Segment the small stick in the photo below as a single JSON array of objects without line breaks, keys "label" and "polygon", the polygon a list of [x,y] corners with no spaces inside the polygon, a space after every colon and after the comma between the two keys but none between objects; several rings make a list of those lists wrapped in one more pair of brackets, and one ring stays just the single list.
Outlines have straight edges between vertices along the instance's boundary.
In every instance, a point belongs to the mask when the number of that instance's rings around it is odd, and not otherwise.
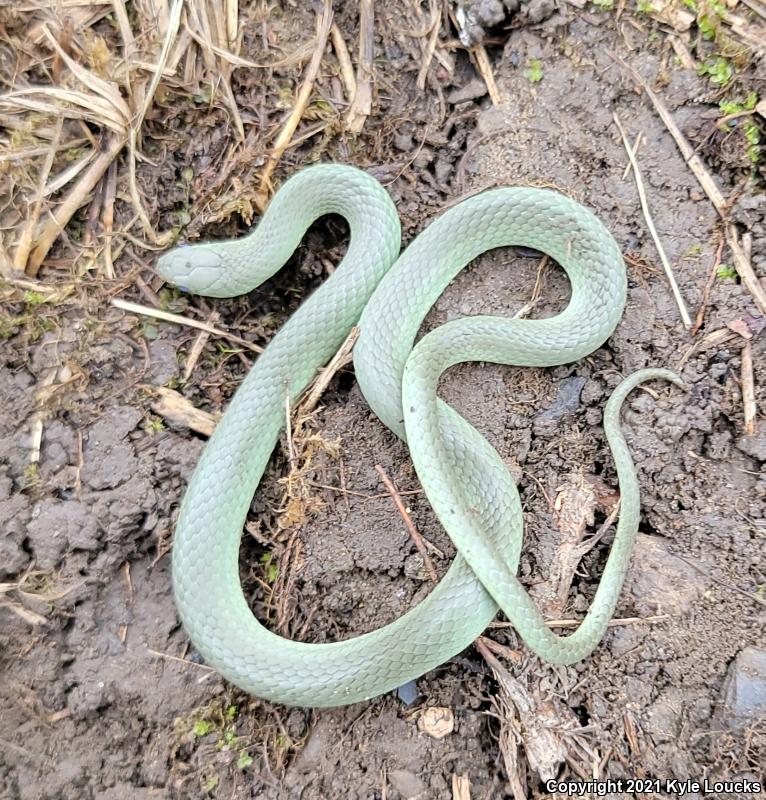
[{"label": "small stick", "polygon": [[213,335],[225,338],[245,348],[257,353],[263,353],[262,348],[237,336],[205,323],[176,314],[157,309],[116,298],[111,300],[112,305],[122,310],[141,315],[156,318],[164,321],[205,331]]},{"label": "small stick", "polygon": [[471,800],[470,793],[470,782],[468,774],[460,775],[453,773],[452,778],[452,800]]},{"label": "small stick", "polygon": [[348,130],[353,133],[360,133],[372,109],[372,88],[374,45],[374,7],[373,0],[359,0],[360,11],[359,58],[356,75],[356,90],[346,117],[346,125]]},{"label": "small stick", "polygon": [[335,53],[339,63],[341,79],[343,83],[347,98],[349,103],[353,102],[356,91],[356,81],[349,52],[342,34],[337,25],[333,22],[330,32]]},{"label": "small stick", "polygon": [[213,668],[206,665],[191,661],[183,658],[159,651],[147,647],[147,652],[157,657],[179,662],[185,665],[194,667],[212,673],[216,671]]},{"label": "small stick", "polygon": [[125,143],[125,138],[111,134],[104,147],[61,202],[56,207],[55,215],[50,214],[35,242],[35,246],[27,262],[26,274],[31,277],[36,277],[43,261],[55,240],[68,223],[74,214],[87,200],[89,196]]},{"label": "small stick", "polygon": [[745,340],[741,353],[741,375],[742,397],[744,409],[744,427],[745,435],[752,436],[756,434],[756,420],[757,410],[755,396],[752,355],[751,343],[750,340]]},{"label": "small stick", "polygon": [[474,57],[476,66],[487,87],[488,93],[493,105],[500,105],[504,99],[497,87],[492,70],[491,64],[486,50],[482,44],[478,44],[471,48],[470,52]]},{"label": "small stick", "polygon": [[696,335],[703,323],[706,309],[709,302],[710,293],[714,284],[721,261],[722,253],[725,239],[721,238],[716,253],[713,266],[703,289],[703,296],[695,318],[695,322],[690,332],[692,336]]},{"label": "small stick", "polygon": [[150,404],[153,411],[164,419],[168,420],[175,424],[184,426],[207,437],[211,436],[220,417],[195,407],[190,401],[174,390],[165,387],[147,385],[142,387],[153,394],[154,398]]},{"label": "small stick", "polygon": [[324,0],[322,13],[317,17],[317,31],[313,54],[291,112],[284,123],[261,174],[260,184],[256,196],[256,204],[261,212],[266,208],[271,190],[271,177],[282,155],[287,148],[307,106],[325,52],[333,17],[332,0]]},{"label": "small stick", "polygon": [[351,352],[360,332],[359,327],[354,327],[338,351],[325,368],[320,371],[300,405],[300,415],[306,415],[313,411],[327,386],[337,372],[351,361]]},{"label": "small stick", "polygon": [[393,499],[405,523],[411,537],[423,561],[430,580],[434,583],[438,583],[438,576],[428,553],[423,539],[418,532],[407,511],[395,485],[388,476],[381,465],[376,465],[375,469],[379,474],[384,485]]},{"label": "small stick", "polygon": [[30,439],[31,437],[31,449],[29,461],[32,465],[38,463],[40,459],[44,424],[45,412],[40,398],[45,394],[44,389],[52,385],[55,381],[58,374],[58,367],[53,367],[48,370],[40,385],[40,390],[37,401],[38,407],[32,417]]},{"label": "small stick", "polygon": [[672,136],[685,160],[718,213],[726,224],[726,240],[731,252],[737,271],[746,287],[750,292],[762,313],[766,314],[766,293],[754,272],[749,259],[739,240],[736,227],[728,222],[728,204],[712,176],[701,159],[695,152],[675,123],[668,109],[656,94],[649,87],[638,72],[616,56],[610,53],[610,57],[622,66],[644,90],[654,106],[658,114]]},{"label": "small stick", "polygon": [[697,64],[683,41],[677,35],[670,35],[668,38],[676,54],[685,68],[694,71],[697,69]]},{"label": "small stick", "polygon": [[[642,624],[642,623],[653,624],[666,621],[671,618],[671,615],[665,614],[646,617],[639,617],[617,618],[613,619],[608,622],[608,627],[613,627],[625,625]],[[556,620],[546,620],[546,625],[553,628],[577,628],[582,622],[582,620],[570,619],[560,619]],[[491,622],[490,628],[513,628],[514,626],[512,622]]]},{"label": "small stick", "polygon": [[622,66],[644,90],[664,124],[674,139],[684,159],[697,178],[706,193],[721,217],[725,219],[728,211],[728,205],[726,200],[709,172],[700,158],[685,138],[675,123],[669,110],[655,93],[651,89],[638,72],[617,56],[610,53],[610,57]]},{"label": "small stick", "polygon": [[422,92],[425,88],[429,68],[434,56],[441,24],[442,12],[441,8],[437,8],[432,24],[431,31],[427,44],[426,50],[416,82],[417,88]]},{"label": "small stick", "polygon": [[761,284],[752,267],[750,258],[740,242],[736,227],[732,224],[726,224],[726,239],[734,261],[735,267],[742,281],[751,293],[756,304],[762,313],[766,315],[766,292]]},{"label": "small stick", "polygon": [[693,325],[685,305],[684,301],[652,219],[649,209],[642,178],[636,158],[628,140],[627,135],[615,111],[612,117],[620,132],[625,147],[632,166],[642,209],[646,223],[658,252],[675,299],[679,309],[684,326],[688,329]]},{"label": "small stick", "polygon": [[115,276],[112,251],[112,240],[114,217],[114,207],[116,196],[117,174],[117,163],[115,159],[108,167],[104,190],[103,201],[102,228],[104,236],[104,253],[105,273],[106,279],[113,279]]},{"label": "small stick", "polygon": [[49,148],[38,179],[37,196],[34,203],[29,210],[29,216],[19,238],[14,258],[14,267],[18,270],[24,270],[32,246],[34,242],[34,232],[39,220],[45,193],[45,186],[51,171],[60,140],[63,123],[63,117],[59,117],[57,121],[53,139]]},{"label": "small stick", "polygon": [[535,282],[530,300],[517,312],[513,315],[512,319],[520,319],[526,316],[532,310],[539,300],[542,287],[542,279],[544,271],[548,263],[549,257],[544,254],[540,261],[538,268]]},{"label": "small stick", "polygon": [[[633,154],[637,156],[640,145],[642,140],[643,134],[642,132],[639,132],[635,140],[632,148]],[[625,167],[622,177],[623,182],[627,177],[631,170],[632,166],[630,160]]]},{"label": "small stick", "polygon": [[[196,336],[188,355],[183,374],[183,381],[188,382],[210,337],[209,331],[200,331],[200,333]],[[207,324],[212,326],[218,319],[220,315],[215,311],[210,314]]]}]

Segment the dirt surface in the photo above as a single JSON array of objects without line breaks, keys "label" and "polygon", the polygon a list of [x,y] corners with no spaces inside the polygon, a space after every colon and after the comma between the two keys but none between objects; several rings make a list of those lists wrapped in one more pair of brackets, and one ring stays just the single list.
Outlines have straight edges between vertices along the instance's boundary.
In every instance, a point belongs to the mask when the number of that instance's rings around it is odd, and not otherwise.
[{"label": "dirt surface", "polygon": [[[569,530],[571,497],[586,498],[578,512],[595,532],[615,506],[616,478],[601,426],[603,403],[621,377],[645,366],[664,365],[680,372],[689,391],[659,384],[631,396],[623,416],[642,491],[641,536],[613,626],[591,658],[568,668],[541,663],[502,623],[486,632],[513,683],[475,646],[418,680],[409,702],[394,694],[346,708],[318,712],[271,705],[238,692],[201,663],[178,623],[171,595],[169,553],[177,507],[205,439],[154,414],[149,386],[171,386],[206,412],[221,412],[255,355],[212,336],[189,379],[182,378],[197,332],[120,312],[107,303],[112,295],[142,301],[158,292],[167,309],[216,323],[261,346],[344,252],[344,223],[330,219],[314,226],[284,272],[246,298],[213,302],[164,290],[151,273],[152,254],[118,262],[118,280],[64,290],[46,270],[58,301],[34,303],[21,292],[5,294],[10,321],[0,377],[0,576],[9,605],[0,608],[0,696],[4,723],[0,741],[0,796],[28,800],[121,800],[125,798],[445,798],[469,784],[471,799],[546,795],[545,778],[765,779],[766,722],[757,668],[766,639],[764,320],[742,282],[722,275],[713,282],[702,326],[694,336],[685,330],[645,222],[613,113],[617,113],[631,141],[642,131],[638,157],[654,220],[692,317],[699,307],[721,238],[718,216],[650,104],[612,55],[625,60],[656,88],[733,203],[733,219],[752,239],[752,266],[766,277],[766,198],[761,174],[716,138],[718,111],[709,81],[678,64],[664,34],[650,19],[567,6],[483,32],[502,103],[493,105],[464,48],[450,50],[454,73],[434,61],[425,92],[416,87],[420,43],[406,33],[423,26],[395,2],[376,18],[374,107],[360,137],[328,129],[286,155],[278,176],[317,160],[338,160],[367,169],[385,184],[402,216],[405,244],[441,209],[467,193],[498,184],[554,186],[592,208],[614,234],[628,260],[629,292],[624,319],[606,345],[579,363],[542,371],[477,364],[456,367],[443,380],[442,396],[487,436],[518,480],[527,520],[520,575],[553,618],[581,618],[592,597],[611,543],[611,529],[586,555],[558,605],[555,569]],[[430,590],[428,573],[374,466],[381,465],[403,494],[414,524],[430,543],[437,571],[443,575],[454,551],[419,488],[406,447],[372,415],[346,367],[337,374],[305,427],[298,484],[281,481],[289,470],[283,446],[255,497],[241,556],[243,584],[257,614],[282,633],[310,642],[333,641],[372,630],[402,614]],[[264,159],[246,153],[224,181],[218,160],[234,135],[221,108],[197,109],[168,101],[164,114],[150,115],[137,179],[157,225],[182,224],[188,236],[230,236],[247,227],[230,203],[233,197],[252,198],[249,182]],[[533,253],[506,249],[487,254],[463,271],[431,310],[424,331],[460,316],[482,313],[515,314],[541,289],[530,316],[551,316],[565,307],[569,289],[562,271]],[[313,11],[287,5],[264,14],[257,37],[246,31],[242,57],[263,61],[263,41],[279,42],[288,52],[313,25]],[[268,94],[249,68],[234,72],[233,90],[249,128]],[[755,366],[756,435],[746,436],[741,396],[743,331]],[[429,705],[451,710],[455,729],[441,740],[420,729],[419,716]],[[744,65],[731,92],[766,91],[764,66]],[[294,65],[263,76],[292,92],[302,70]],[[358,21],[350,3],[335,20],[355,43]],[[44,427],[39,465],[30,467],[29,450],[40,421]],[[746,793],[699,792],[683,796],[745,797]]]}]

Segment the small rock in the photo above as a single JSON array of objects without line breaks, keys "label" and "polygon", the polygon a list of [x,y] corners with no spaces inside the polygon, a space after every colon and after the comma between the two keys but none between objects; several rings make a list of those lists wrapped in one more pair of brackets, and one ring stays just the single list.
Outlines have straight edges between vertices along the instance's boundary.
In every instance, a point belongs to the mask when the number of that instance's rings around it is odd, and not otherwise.
[{"label": "small rock", "polygon": [[576,376],[564,379],[559,383],[557,395],[552,406],[539,416],[540,419],[557,421],[562,417],[567,414],[573,413],[579,407],[581,393],[586,383],[586,379],[582,377]]},{"label": "small rock", "polygon": [[673,616],[679,616],[689,611],[693,605],[704,593],[706,585],[702,576],[692,566],[669,552],[666,547],[658,538],[640,534],[637,538],[633,556],[626,581],[626,591],[631,594],[636,608],[641,614],[669,614]]},{"label": "small rock", "polygon": [[425,709],[418,719],[418,727],[420,731],[436,739],[441,739],[450,734],[454,729],[454,717],[453,713],[449,708],[443,707],[430,707]]},{"label": "small rock", "polygon": [[407,800],[414,800],[424,795],[427,788],[423,782],[418,776],[411,772],[403,770],[394,770],[389,773],[388,778],[391,785],[401,796]]},{"label": "small rock", "polygon": [[721,693],[720,707],[715,716],[717,723],[714,727],[722,727],[728,729],[743,727],[766,712],[766,650],[755,647],[748,647],[741,651],[731,665],[727,673]]},{"label": "small rock", "polygon": [[406,705],[410,705],[415,702],[419,694],[416,681],[415,680],[411,680],[396,689],[396,696]]},{"label": "small rock", "polygon": [[766,433],[758,433],[751,436],[745,436],[739,439],[737,443],[738,448],[747,455],[759,461],[766,461]]},{"label": "small rock", "polygon": [[477,77],[470,80],[464,85],[449,92],[446,99],[449,103],[454,105],[465,102],[481,98],[487,94],[487,89],[486,84],[483,79]]},{"label": "small rock", "polygon": [[177,376],[179,370],[178,363],[178,347],[172,342],[157,339],[149,343],[150,365],[148,375],[149,381],[156,385],[163,385]]},{"label": "small rock", "polygon": [[419,553],[414,553],[407,557],[404,562],[404,573],[408,578],[423,581],[429,580],[429,575],[422,557]]},{"label": "small rock", "polygon": [[530,0],[526,8],[526,18],[529,23],[536,24],[541,22],[551,17],[556,9],[556,3],[552,0]]},{"label": "small rock", "polygon": [[558,392],[551,407],[539,414],[533,421],[533,433],[537,436],[544,436],[552,431],[560,419],[575,412],[580,404],[580,397],[582,390],[586,383],[586,378],[575,376],[561,380],[558,386]]},{"label": "small rock", "polygon": [[648,708],[646,716],[646,728],[657,744],[674,740],[679,732],[682,707],[680,702],[674,702],[669,698],[661,697]]}]

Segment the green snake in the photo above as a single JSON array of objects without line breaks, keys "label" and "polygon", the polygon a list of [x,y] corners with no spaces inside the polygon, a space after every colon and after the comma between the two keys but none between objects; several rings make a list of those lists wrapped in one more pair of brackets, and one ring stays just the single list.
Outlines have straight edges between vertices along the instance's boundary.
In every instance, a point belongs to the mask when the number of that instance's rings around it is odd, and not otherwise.
[{"label": "green snake", "polygon": [[[338,706],[371,698],[419,677],[469,646],[501,609],[530,649],[553,664],[570,664],[589,655],[598,644],[616,607],[639,523],[639,490],[633,462],[619,427],[619,410],[627,394],[641,382],[657,377],[682,385],[678,377],[663,368],[639,371],[621,383],[605,405],[604,424],[621,487],[620,518],[611,551],[590,609],[576,632],[563,638],[551,631],[516,575],[523,535],[522,511],[518,491],[500,456],[476,429],[436,395],[439,376],[450,366],[469,361],[543,367],[581,359],[604,343],[621,318],[626,296],[626,271],[618,246],[603,224],[586,208],[554,190],[520,187],[493,189],[463,200],[437,218],[400,254],[400,224],[394,204],[379,182],[356,168],[331,164],[308,167],[283,183],[254,231],[241,239],[176,247],[159,258],[156,271],[172,284],[201,295],[225,298],[249,292],[275,273],[290,258],[310,224],[325,214],[340,214],[351,228],[347,253],[333,274],[305,301],[270,342],[236,392],[199,461],[182,502],[171,555],[177,609],[190,639],[208,664],[246,692],[283,704],[316,707]],[[354,354],[355,375],[372,410],[393,433],[406,440],[419,478],[436,515],[458,551],[447,573],[422,602],[379,630],[338,642],[310,644],[287,640],[266,629],[254,616],[241,588],[238,562],[241,536],[252,499],[284,426],[286,402],[293,404],[358,324],[360,331]],[[571,301],[563,312],[547,320],[477,316],[451,321],[415,341],[425,315],[455,275],[473,259],[491,248],[514,245],[534,248],[547,254],[565,269],[571,285]]]}]

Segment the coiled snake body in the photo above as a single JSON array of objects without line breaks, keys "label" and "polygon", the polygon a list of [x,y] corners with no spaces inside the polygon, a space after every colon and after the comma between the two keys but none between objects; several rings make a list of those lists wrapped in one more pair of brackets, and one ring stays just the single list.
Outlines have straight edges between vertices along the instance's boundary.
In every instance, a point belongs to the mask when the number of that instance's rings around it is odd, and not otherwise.
[{"label": "coiled snake body", "polygon": [[[498,188],[464,200],[431,223],[400,256],[400,224],[391,199],[375,180],[351,166],[319,165],[298,173],[281,187],[255,231],[240,240],[177,247],[160,258],[157,269],[169,281],[191,292],[225,298],[252,290],[285,264],[313,220],[327,213],[341,214],[350,225],[350,244],[342,263],[278,332],[240,386],[203,453],[183,500],[173,546],[173,578],[177,608],[190,638],[205,659],[231,682],[254,695],[290,705],[335,706],[371,698],[425,673],[470,645],[501,608],[531,650],[553,663],[568,664],[587,656],[598,644],[613,613],[628,564],[638,524],[639,492],[633,464],[619,426],[619,408],[630,389],[650,378],[678,379],[666,370],[643,370],[620,383],[606,406],[604,424],[622,488],[618,529],[592,607],[576,632],[564,638],[551,632],[516,576],[522,538],[522,513],[517,489],[499,456],[482,435],[436,395],[437,380],[448,366],[471,360],[526,366],[552,366],[579,359],[603,344],[622,315],[626,290],[625,266],[613,237],[589,210],[554,191],[530,188]],[[383,423],[408,443],[419,479],[458,552],[447,574],[422,602],[385,628],[336,643],[310,644],[289,641],[267,630],[253,615],[241,590],[238,561],[241,534],[251,500],[283,428],[286,394],[293,403],[357,323],[361,331],[354,353],[355,372],[364,396]],[[489,248],[518,244],[544,251],[566,269],[573,293],[567,309],[551,319],[527,320],[480,316],[448,322],[413,344],[426,313],[453,277],[470,261]]]}]

